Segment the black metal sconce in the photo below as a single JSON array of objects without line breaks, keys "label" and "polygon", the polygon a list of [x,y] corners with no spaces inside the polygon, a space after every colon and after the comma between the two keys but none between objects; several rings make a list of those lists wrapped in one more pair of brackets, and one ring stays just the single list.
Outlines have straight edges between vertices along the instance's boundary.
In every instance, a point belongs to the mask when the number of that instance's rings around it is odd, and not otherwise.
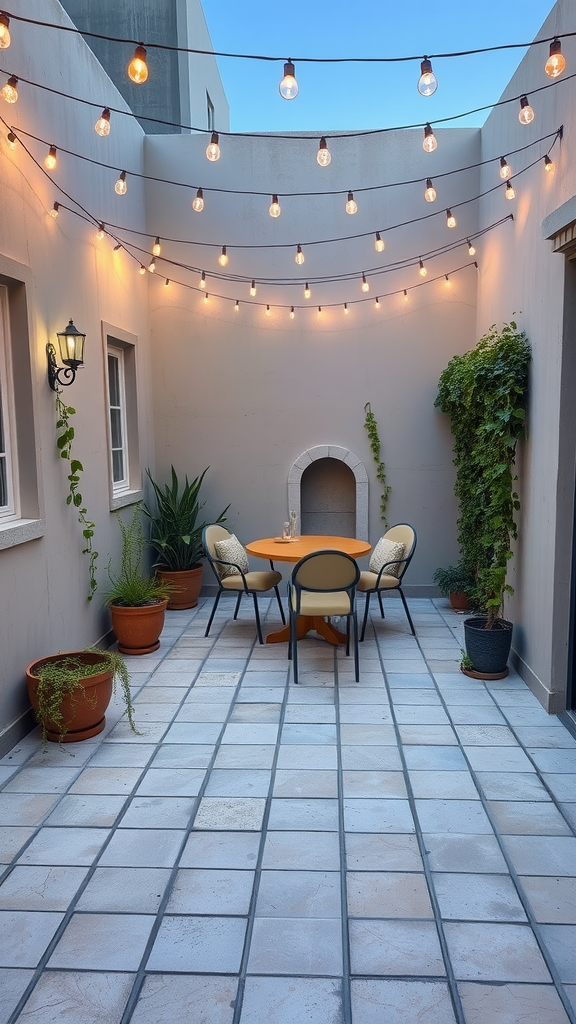
[{"label": "black metal sconce", "polygon": [[48,342],[46,347],[48,366],[48,380],[50,388],[54,391],[58,391],[58,385],[65,386],[72,384],[75,378],[77,368],[83,364],[84,342],[86,335],[78,330],[71,319],[63,332],[57,332],[61,362],[65,365],[58,367],[56,356],[56,350],[53,344]]}]

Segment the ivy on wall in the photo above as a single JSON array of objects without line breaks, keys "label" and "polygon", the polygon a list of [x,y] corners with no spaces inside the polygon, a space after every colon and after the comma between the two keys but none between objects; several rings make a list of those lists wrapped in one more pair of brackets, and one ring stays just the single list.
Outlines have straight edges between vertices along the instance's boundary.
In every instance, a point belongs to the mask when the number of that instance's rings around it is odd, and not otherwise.
[{"label": "ivy on wall", "polygon": [[369,401],[364,407],[365,413],[365,421],[364,426],[368,434],[370,446],[376,467],[376,476],[381,485],[382,489],[380,501],[380,517],[384,526],[388,528],[387,514],[386,516],[388,498],[392,488],[386,483],[386,470],[385,463],[380,459],[381,449],[381,443],[378,431],[378,426],[376,418],[371,409]]},{"label": "ivy on wall", "polygon": [[57,432],[56,441],[61,458],[69,460],[69,467],[70,471],[68,475],[69,492],[66,498],[66,503],[73,506],[77,511],[78,519],[85,543],[82,553],[88,555],[89,589],[87,600],[91,600],[97,587],[96,576],[96,564],[98,553],[93,546],[95,523],[87,518],[87,510],[83,503],[83,498],[79,489],[80,481],[80,473],[84,472],[82,463],[73,457],[72,447],[75,434],[74,428],[70,421],[76,410],[63,402],[58,391],[56,391]]}]

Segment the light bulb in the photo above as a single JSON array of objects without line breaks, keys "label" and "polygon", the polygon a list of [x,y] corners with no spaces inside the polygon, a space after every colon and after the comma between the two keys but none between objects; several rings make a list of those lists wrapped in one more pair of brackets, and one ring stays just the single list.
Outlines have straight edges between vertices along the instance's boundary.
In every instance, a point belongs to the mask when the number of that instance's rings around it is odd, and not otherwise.
[{"label": "light bulb", "polygon": [[304,292],[304,298],[308,300],[311,296],[311,291],[308,283],[306,281]]},{"label": "light bulb", "polygon": [[122,245],[123,244],[119,243],[113,247],[113,251],[116,252],[122,249]]},{"label": "light bulb", "polygon": [[160,256],[161,252],[161,247],[160,240],[159,236],[157,236],[151,250],[153,256]]},{"label": "light bulb", "polygon": [[202,289],[206,289],[206,278],[205,273],[206,272],[202,271],[201,276],[201,278],[199,282],[199,288]]},{"label": "light bulb", "polygon": [[52,210],[50,212],[50,216],[54,219],[58,218],[60,204],[58,202],[54,202]]},{"label": "light bulb", "polygon": [[295,313],[294,306],[292,306],[289,315],[291,319],[294,319],[295,317]]},{"label": "light bulb", "polygon": [[378,297],[376,297],[375,302],[375,308],[378,309],[380,308],[380,301]]},{"label": "light bulb", "polygon": [[327,147],[326,138],[322,137],[320,140],[318,153],[317,154],[317,161],[320,166],[325,167],[329,165],[331,161],[331,156],[330,152]]},{"label": "light bulb", "polygon": [[379,232],[376,232],[375,237],[375,241],[374,245],[376,252],[380,252],[384,251],[385,247],[385,242],[381,237]]},{"label": "light bulb", "polygon": [[226,246],[223,246],[221,253],[218,258],[218,262],[220,266],[225,267],[228,263],[228,257],[227,253]]},{"label": "light bulb", "polygon": [[142,84],[148,79],[148,69],[146,61],[146,51],[143,45],[137,45],[134,55],[127,68],[128,77],[136,84]]},{"label": "light bulb", "polygon": [[156,264],[153,256],[148,266],[148,271],[151,273],[155,273],[156,268]]},{"label": "light bulb", "polygon": [[344,314],[346,314],[346,316],[349,312],[347,303],[345,301],[344,306]]},{"label": "light bulb", "polygon": [[0,13],[0,49],[7,49],[11,43],[11,38],[9,28],[9,17],[4,13]]},{"label": "light bulb", "polygon": [[192,207],[195,212],[200,212],[204,209],[204,205],[203,192],[202,188],[198,188],[196,196],[192,202]]},{"label": "light bulb", "polygon": [[219,136],[217,132],[212,132],[211,141],[206,149],[206,157],[211,162],[216,162],[220,157]]},{"label": "light bulb", "polygon": [[54,170],[57,165],[57,151],[55,146],[51,145],[49,148],[49,152],[45,158],[44,163],[45,167],[49,170]]},{"label": "light bulb", "polygon": [[362,275],[362,279],[361,290],[366,293],[369,292],[369,283],[366,278],[364,272]]},{"label": "light bulb", "polygon": [[16,148],[17,139],[13,132],[10,131],[7,135],[7,141],[10,149],[13,150]]},{"label": "light bulb", "polygon": [[446,209],[446,223],[448,228],[455,228],[457,223],[455,216],[452,213],[450,209]]},{"label": "light bulb", "polygon": [[207,304],[208,304],[209,300],[209,294],[206,292],[204,296],[204,303]]},{"label": "light bulb", "polygon": [[403,293],[404,297],[404,301],[407,302],[408,300],[408,293],[406,289],[404,289]]},{"label": "light bulb", "polygon": [[170,284],[170,280],[167,278],[166,277],[164,284],[165,287],[168,287]]},{"label": "light bulb", "polygon": [[235,312],[238,312],[239,310],[239,303],[236,299],[234,308]]},{"label": "light bulb", "polygon": [[426,187],[424,195],[425,200],[430,203],[436,201],[437,194],[432,181],[429,177],[426,180]]},{"label": "light bulb", "polygon": [[275,193],[272,197],[272,201],[269,209],[269,213],[271,217],[275,218],[279,217],[281,212],[281,208],[278,201],[278,197]]},{"label": "light bulb", "polygon": [[550,172],[554,171],[555,167],[554,163],[548,155],[545,155],[543,159],[544,161],[546,171]]},{"label": "light bulb", "polygon": [[345,208],[346,213],[351,215],[356,213],[358,208],[354,198],[353,194],[350,190],[348,193],[348,197]]},{"label": "light bulb", "polygon": [[269,304],[267,304],[266,309],[266,316],[269,317],[271,316],[271,313]]},{"label": "light bulb", "polygon": [[110,132],[110,111],[108,108],[104,108],[100,117],[96,122],[94,127],[97,134],[102,137],[107,136]]},{"label": "light bulb", "polygon": [[0,91],[0,94],[7,103],[13,104],[17,102],[18,98],[18,92],[17,87],[18,79],[14,76],[10,76],[5,84]]},{"label": "light bulb", "polygon": [[427,270],[423,263],[422,259],[420,259],[419,262],[419,272],[420,276],[425,277],[427,274]]},{"label": "light bulb", "polygon": [[445,275],[445,283],[446,287],[448,287],[450,286],[450,282],[449,277],[446,273]]},{"label": "light bulb", "polygon": [[126,172],[127,171],[123,170],[120,175],[114,186],[115,192],[119,195],[125,195],[127,191]]},{"label": "light bulb", "polygon": [[433,72],[431,62],[426,56],[421,63],[421,75],[419,79],[417,87],[420,94],[425,97],[432,95],[436,91],[438,83],[436,78]]},{"label": "light bulb", "polygon": [[515,190],[513,186],[511,180],[506,184],[505,193],[506,199],[511,200],[515,198]]},{"label": "light bulb", "polygon": [[320,306],[318,306],[318,316],[321,316],[322,314],[322,307]]},{"label": "light bulb", "polygon": [[437,142],[430,124],[426,124],[424,130],[424,137],[422,145],[425,152],[432,153],[437,147]]},{"label": "light bulb", "polygon": [[279,84],[279,91],[281,96],[286,100],[294,99],[298,94],[299,89],[298,84],[295,78],[295,68],[293,63],[290,60],[284,64],[284,76]]},{"label": "light bulb", "polygon": [[561,41],[556,37],[550,44],[549,56],[544,68],[545,72],[549,77],[554,78],[558,77],[564,70],[566,65],[566,61],[561,51]]},{"label": "light bulb", "polygon": [[471,256],[475,255],[476,251],[475,247],[473,245],[470,240],[467,240],[468,248],[469,255]]},{"label": "light bulb", "polygon": [[142,277],[146,272],[146,268],[145,266],[141,264],[139,269],[139,273]]},{"label": "light bulb", "polygon": [[511,177],[512,173],[512,169],[508,164],[506,159],[503,155],[500,159],[500,167],[499,174],[501,179],[506,180]]},{"label": "light bulb", "polygon": [[305,257],[302,251],[301,245],[298,244],[296,253],[294,258],[297,265],[302,265],[305,261]]},{"label": "light bulb", "polygon": [[528,101],[527,96],[523,95],[520,100],[520,109],[518,117],[521,124],[529,124],[534,118],[534,112]]},{"label": "light bulb", "polygon": [[256,296],[257,291],[255,281],[253,278],[250,288],[249,293],[252,297]]},{"label": "light bulb", "polygon": [[99,240],[103,239],[105,235],[105,227],[104,223],[100,223],[96,234],[96,238]]}]

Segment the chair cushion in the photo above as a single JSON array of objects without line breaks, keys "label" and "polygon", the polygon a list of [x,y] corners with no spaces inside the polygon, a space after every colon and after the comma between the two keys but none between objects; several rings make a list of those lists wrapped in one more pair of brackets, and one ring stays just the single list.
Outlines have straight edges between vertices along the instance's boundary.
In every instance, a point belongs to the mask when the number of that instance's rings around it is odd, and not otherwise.
[{"label": "chair cushion", "polygon": [[225,561],[235,563],[235,566],[229,565],[222,565],[217,563],[216,567],[221,579],[231,576],[238,576],[238,569],[234,567],[237,565],[243,573],[248,573],[249,569],[249,565],[247,553],[242,545],[233,533],[228,539],[215,542],[216,557],[221,558]]},{"label": "chair cushion", "polygon": [[381,589],[396,589],[399,585],[399,579],[395,576],[391,576],[384,573],[380,576],[380,580],[378,584],[378,574],[370,571],[362,571],[357,587],[358,592],[364,593],[368,591],[375,591]]},{"label": "chair cushion", "polygon": [[[301,591],[300,615],[319,616],[342,616],[349,615],[351,611],[349,595],[344,591],[324,592]],[[291,603],[293,611],[296,611],[297,604],[296,589],[291,590]]]},{"label": "chair cushion", "polygon": [[[398,576],[400,568],[400,562],[405,551],[405,544],[394,542],[383,536],[378,542],[370,558],[369,569],[372,572],[377,573],[386,565],[386,575]],[[387,563],[393,563],[388,566]]]},{"label": "chair cushion", "polygon": [[264,571],[257,571],[247,572],[244,577],[238,574],[230,575],[221,580],[223,588],[227,590],[244,590],[244,580],[249,591],[264,592],[269,590],[278,585],[282,579],[281,572],[266,570]]}]

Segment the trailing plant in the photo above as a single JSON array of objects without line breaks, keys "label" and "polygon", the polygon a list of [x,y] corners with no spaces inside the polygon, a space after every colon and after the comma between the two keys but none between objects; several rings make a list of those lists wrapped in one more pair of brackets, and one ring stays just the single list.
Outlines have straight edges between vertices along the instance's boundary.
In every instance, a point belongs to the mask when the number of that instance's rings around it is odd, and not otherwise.
[{"label": "trailing plant", "polygon": [[82,463],[77,459],[73,457],[73,441],[75,434],[74,428],[70,422],[70,418],[75,414],[76,410],[62,401],[59,391],[56,391],[56,404],[57,418],[56,425],[57,433],[56,442],[62,459],[68,459],[70,471],[68,475],[69,487],[66,503],[73,506],[77,511],[78,521],[81,527],[85,543],[82,553],[88,556],[89,585],[90,591],[86,600],[91,601],[97,587],[96,574],[96,563],[99,553],[94,549],[93,542],[95,523],[87,517],[87,509],[83,503],[83,498],[79,489],[80,481],[80,473],[84,472]]},{"label": "trailing plant", "polygon": [[39,681],[36,690],[38,705],[36,716],[41,728],[41,739],[44,746],[47,742],[47,723],[54,726],[62,738],[67,732],[67,725],[62,712],[62,703],[65,697],[69,696],[73,705],[77,703],[82,691],[91,707],[96,705],[96,693],[90,698],[79,681],[111,670],[113,690],[116,693],[116,683],[120,682],[123,700],[131,730],[138,733],[134,720],[134,708],[132,704],[128,670],[125,661],[118,652],[89,647],[84,650],[88,653],[98,655],[99,660],[91,663],[85,663],[79,655],[63,654],[60,660],[52,660],[36,665],[34,674],[38,676]]},{"label": "trailing plant", "polygon": [[[142,509],[150,521],[150,543],[159,557],[154,566],[161,566],[171,571],[187,570],[199,567],[203,555],[202,534],[207,522],[198,523],[199,512],[205,505],[199,503],[199,496],[202,483],[208,467],[196,478],[191,482],[185,477],[183,486],[179,481],[175,469],[171,465],[171,484],[167,483],[162,487],[153,479],[148,469],[147,474],[153,489],[155,501],[154,509],[144,505]],[[225,515],[229,507],[228,505],[218,517],[209,522],[219,524],[225,521]]]},{"label": "trailing plant", "polygon": [[461,663],[461,670],[472,671],[474,667],[472,660],[468,654],[465,650],[461,648],[461,656],[462,654]]},{"label": "trailing plant", "polygon": [[469,600],[473,598],[476,586],[476,582],[474,576],[468,567],[462,561],[453,566],[445,568],[438,568],[433,575],[433,579],[439,589],[442,596],[447,597],[452,593],[463,593]]},{"label": "trailing plant", "polygon": [[138,502],[134,506],[130,522],[126,525],[117,512],[116,516],[121,533],[122,545],[120,568],[119,573],[113,573],[109,563],[108,572],[110,583],[106,596],[109,603],[123,606],[136,607],[152,604],[168,597],[173,589],[171,584],[157,580],[142,569],[142,559],[146,543],[141,521],[142,503]]},{"label": "trailing plant", "polygon": [[378,427],[376,418],[371,409],[369,401],[364,407],[365,413],[365,421],[364,426],[368,434],[370,446],[376,467],[376,475],[381,485],[382,489],[380,501],[380,518],[385,527],[389,526],[386,514],[388,498],[392,488],[386,482],[386,470],[385,463],[380,459],[381,447],[381,443],[378,432]]},{"label": "trailing plant", "polygon": [[493,626],[501,611],[504,594],[514,592],[506,580],[508,560],[512,557],[511,540],[518,535],[514,516],[520,507],[518,496],[514,488],[514,465],[517,440],[523,436],[530,350],[525,334],[512,321],[499,327],[494,324],[473,350],[452,358],[440,377],[438,394],[435,405],[450,417],[456,470],[455,494],[459,502],[458,537],[462,563],[476,582],[472,601],[487,614],[487,629]]}]

